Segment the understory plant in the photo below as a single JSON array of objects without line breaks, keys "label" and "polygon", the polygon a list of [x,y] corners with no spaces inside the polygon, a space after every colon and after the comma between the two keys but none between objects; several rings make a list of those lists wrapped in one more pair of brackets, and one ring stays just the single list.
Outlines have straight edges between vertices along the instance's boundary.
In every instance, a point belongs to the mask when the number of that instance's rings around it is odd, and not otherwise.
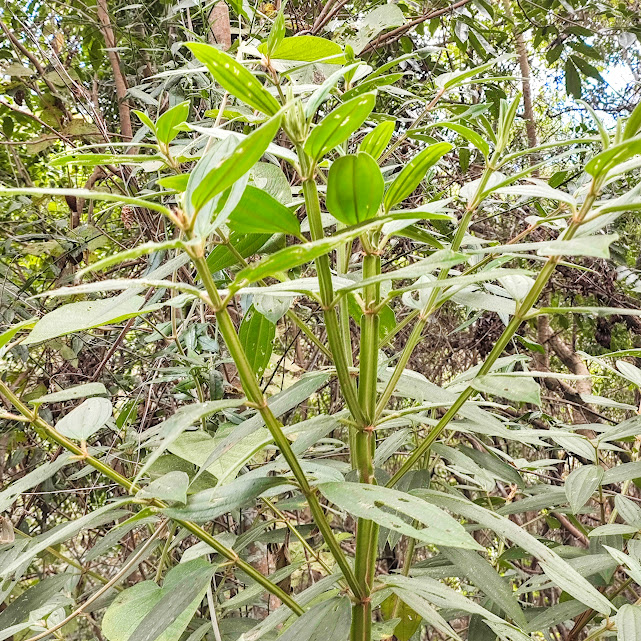
[{"label": "understory plant", "polygon": [[[162,219],[167,239],[105,254],[76,273],[74,283],[41,295],[75,300],[14,326],[0,337],[3,352],[122,322],[132,334],[157,310],[169,308],[170,322],[151,331],[194,376],[176,409],[139,431],[130,408],[97,381],[24,400],[5,379],[0,390],[8,405],[2,419],[25,424],[58,450],[57,456],[0,492],[0,510],[7,510],[22,494],[68,466],[115,486],[100,505],[33,538],[6,532],[0,552],[3,599],[48,555],[61,571],[21,592],[0,614],[0,639],[62,637],[90,612],[104,612],[97,629],[109,641],[257,639],[352,641],[423,638],[517,641],[550,638],[561,623],[571,638],[636,640],[641,626],[641,607],[626,597],[641,585],[640,507],[625,495],[641,473],[637,439],[641,424],[636,414],[619,424],[570,425],[541,416],[541,378],[572,379],[572,375],[538,370],[519,348],[522,329],[558,315],[640,315],[637,309],[551,306],[540,299],[557,267],[580,270],[580,257],[608,258],[616,218],[641,207],[634,179],[641,147],[641,107],[609,129],[598,120],[599,136],[547,141],[534,148],[514,149],[521,98],[516,92],[498,101],[493,115],[454,100],[468,84],[507,84],[504,59],[437,77],[431,98],[412,122],[381,112],[379,90],[394,85],[403,56],[374,69],[339,45],[310,36],[286,37],[280,13],[267,40],[257,48],[240,45],[235,57],[205,43],[187,45],[223,97],[218,109],[202,122],[190,119],[190,102],[178,103],[155,120],[136,112],[148,134],[107,153],[89,145],[58,156],[55,165],[81,167],[157,162],[157,179],[135,197],[107,191],[2,187],[1,197],[72,196],[150,212]],[[443,310],[454,310],[467,323],[498,313],[504,328],[482,363],[437,385],[412,365],[414,352]],[[88,574],[61,544],[107,522],[114,526],[88,553],[92,560],[106,554],[124,537],[142,532],[121,568],[114,575]],[[271,378],[287,371],[287,352],[273,369],[277,328],[290,326],[316,356],[295,381],[272,394]],[[538,213],[506,243],[473,233],[474,222],[524,200]],[[572,549],[531,533],[530,520],[540,512],[560,514],[589,544]],[[463,184],[445,189],[441,166],[462,141],[477,161]],[[196,323],[219,348],[217,359],[208,360],[180,338]],[[561,450],[575,457],[573,471],[561,486],[545,483],[546,471]],[[538,462],[510,456],[510,444],[541,447],[548,457]],[[281,556],[275,569],[257,562],[270,531]],[[333,69],[321,84],[310,84],[304,70],[320,60]],[[78,604],[68,602],[69,585],[90,578],[92,587]],[[569,162],[575,179],[553,186],[545,176]],[[149,260],[145,276],[126,277],[127,261]],[[613,374],[639,386],[640,372],[630,364]],[[67,402],[64,416],[50,422],[48,406]],[[609,453],[626,450],[629,462],[612,467]],[[410,143],[408,162],[396,164],[393,152]],[[132,575],[143,561],[155,568],[154,575]],[[593,528],[575,515],[595,511]],[[123,278],[102,277],[116,268]]]}]

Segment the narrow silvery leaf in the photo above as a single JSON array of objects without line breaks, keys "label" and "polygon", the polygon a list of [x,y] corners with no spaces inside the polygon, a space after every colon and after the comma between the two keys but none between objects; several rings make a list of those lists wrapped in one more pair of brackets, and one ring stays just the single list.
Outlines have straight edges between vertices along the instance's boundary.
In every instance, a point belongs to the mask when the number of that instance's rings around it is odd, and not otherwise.
[{"label": "narrow silvery leaf", "polygon": [[584,465],[574,470],[567,478],[565,484],[565,491],[573,513],[577,513],[590,499],[600,484],[603,477],[603,467],[596,465]]}]

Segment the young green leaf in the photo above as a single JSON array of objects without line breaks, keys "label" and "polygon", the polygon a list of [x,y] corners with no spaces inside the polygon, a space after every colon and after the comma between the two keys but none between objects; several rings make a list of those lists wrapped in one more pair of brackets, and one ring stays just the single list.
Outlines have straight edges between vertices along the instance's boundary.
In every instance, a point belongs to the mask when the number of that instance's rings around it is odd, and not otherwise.
[{"label": "young green leaf", "polygon": [[147,114],[138,110],[132,110],[132,111],[144,125],[148,127],[153,133],[156,133],[156,126],[151,120]]},{"label": "young green leaf", "polygon": [[576,99],[580,99],[582,94],[581,87],[581,77],[575,65],[569,57],[565,62],[564,68],[565,72],[565,82],[566,92],[568,96],[571,95]]},{"label": "young green leaf", "polygon": [[272,118],[241,141],[228,156],[216,163],[195,187],[190,200],[196,213],[210,200],[230,187],[250,170],[259,160],[278,131],[280,124],[280,115]]},{"label": "young green leaf", "polygon": [[294,213],[266,192],[248,184],[238,204],[229,216],[228,222],[229,228],[238,233],[264,233],[268,234],[283,233],[295,236],[300,236],[300,224]]},{"label": "young green leaf", "polygon": [[281,60],[287,60],[305,62],[311,62],[328,58],[332,58],[324,62],[331,64],[341,64],[345,62],[342,52],[341,46],[337,43],[329,39],[308,35],[302,35],[300,36],[283,38],[279,44],[270,51],[268,47],[269,43],[264,43],[259,45],[258,49],[261,53],[266,54],[272,59]]},{"label": "young green leaf", "polygon": [[214,248],[207,258],[207,263],[211,272],[215,273],[232,266],[238,264],[238,257],[247,258],[258,252],[271,238],[273,234],[240,234],[232,231],[227,241],[233,250],[225,244],[219,245]]},{"label": "young green leaf", "polygon": [[367,153],[376,160],[380,157],[389,143],[393,134],[396,124],[396,120],[385,120],[377,125],[375,128],[364,137],[359,146],[359,151]]},{"label": "young green leaf", "polygon": [[318,160],[335,147],[343,142],[357,129],[362,125],[374,107],[376,94],[370,93],[355,98],[342,104],[325,117],[312,131],[304,145],[304,149],[314,160]]},{"label": "young green leaf", "polygon": [[239,337],[254,373],[260,377],[264,371],[268,363],[272,353],[276,329],[274,324],[261,314],[252,306],[244,316],[239,329]]},{"label": "young green leaf", "polygon": [[378,212],[383,197],[384,187],[384,179],[376,162],[368,153],[360,152],[356,154],[342,156],[333,162],[329,172],[326,201],[327,208],[336,219],[347,225],[353,225],[375,217]]},{"label": "young green leaf", "polygon": [[210,72],[223,88],[255,109],[271,116],[277,113],[281,106],[277,101],[250,71],[232,57],[213,46],[201,43],[192,42],[186,45],[198,59],[205,64]]},{"label": "young green leaf", "polygon": [[626,121],[622,139],[627,140],[634,137],[638,134],[641,129],[641,101],[634,109]]},{"label": "young green leaf", "polygon": [[443,156],[452,149],[453,145],[449,143],[442,142],[429,146],[418,154],[403,168],[387,191],[384,198],[384,208],[385,212],[389,212],[391,208],[406,198],[413,192],[424,177],[428,169],[434,165]]},{"label": "young green leaf", "polygon": [[641,136],[629,139],[617,145],[612,146],[593,157],[585,166],[585,172],[593,176],[605,175],[609,171],[630,158],[641,153]]},{"label": "young green leaf", "polygon": [[268,58],[272,58],[274,50],[277,48],[282,41],[285,35],[285,24],[283,8],[282,6],[273,23],[267,40],[266,47],[264,52],[266,53]]},{"label": "young green leaf", "polygon": [[186,121],[189,115],[189,110],[190,104],[188,100],[175,106],[168,110],[159,117],[156,123],[156,137],[160,143],[167,145],[175,138],[178,133],[176,127]]}]

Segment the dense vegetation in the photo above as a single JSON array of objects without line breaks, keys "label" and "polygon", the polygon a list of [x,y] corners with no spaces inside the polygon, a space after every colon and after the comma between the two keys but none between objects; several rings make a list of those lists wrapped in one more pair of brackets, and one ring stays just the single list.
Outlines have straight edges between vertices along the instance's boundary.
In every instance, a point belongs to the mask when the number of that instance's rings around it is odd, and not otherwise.
[{"label": "dense vegetation", "polygon": [[244,1],[70,2],[1,3],[0,192],[0,640],[139,641],[346,641],[447,639],[477,641],[641,640],[641,225],[641,7],[636,0],[453,0],[252,4]]}]

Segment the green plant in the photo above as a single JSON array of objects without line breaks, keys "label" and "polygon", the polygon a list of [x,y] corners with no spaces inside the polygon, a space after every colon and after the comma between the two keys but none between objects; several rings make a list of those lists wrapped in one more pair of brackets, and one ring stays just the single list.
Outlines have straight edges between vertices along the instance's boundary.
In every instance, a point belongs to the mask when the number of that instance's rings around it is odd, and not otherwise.
[{"label": "green plant", "polygon": [[[86,401],[52,427],[40,414],[48,403],[105,395],[102,389],[71,389],[52,398],[21,399],[1,380],[0,392],[13,407],[3,418],[30,423],[40,436],[70,453],[61,464],[79,460],[126,490],[125,496],[31,542],[8,549],[1,561],[3,576],[18,579],[36,556],[92,524],[127,516],[120,528],[143,522],[165,545],[143,547],[122,570],[124,574],[145,552],[158,552],[156,580],[172,562],[172,550],[189,534],[205,544],[167,573],[162,588],[147,579],[121,592],[108,608],[101,629],[108,641],[177,640],[187,630],[197,638],[218,626],[217,616],[252,603],[264,590],[284,604],[262,621],[241,628],[245,639],[259,639],[286,623],[281,639],[412,638],[423,621],[445,638],[462,638],[451,622],[467,618],[467,639],[521,640],[577,616],[572,639],[595,620],[595,635],[618,628],[620,640],[627,641],[639,617],[639,605],[622,606],[612,623],[617,596],[641,577],[636,542],[639,508],[625,496],[632,478],[641,478],[637,442],[627,465],[606,469],[603,454],[638,435],[638,416],[587,437],[575,425],[552,424],[545,430],[512,420],[500,410],[511,404],[534,407],[541,403],[538,379],[570,376],[533,370],[512,346],[524,324],[560,314],[640,315],[636,309],[537,305],[556,268],[568,257],[607,257],[616,235],[603,232],[621,213],[641,210],[636,187],[612,196],[612,185],[637,167],[641,106],[611,136],[599,122],[603,136],[554,141],[523,150],[510,149],[521,96],[500,100],[495,127],[486,116],[432,122],[428,131],[444,126],[476,147],[484,167],[451,198],[423,184],[454,146],[446,140],[423,143],[400,170],[387,164],[393,127],[376,113],[376,88],[398,78],[383,75],[394,63],[370,72],[349,50],[329,51],[310,36],[287,38],[278,19],[259,57],[240,60],[202,43],[188,47],[232,100],[254,112],[244,135],[215,126],[204,131],[211,138],[191,172],[182,173],[192,158],[171,146],[181,131],[201,131],[182,102],[154,121],[139,113],[156,140],[142,158],[164,163],[155,190],[133,197],[99,191],[18,187],[0,189],[0,196],[63,196],[116,202],[162,214],[169,238],[105,256],[76,273],[77,280],[144,256],[167,251],[172,258],[143,278],[100,280],[45,292],[48,297],[73,296],[81,299],[9,329],[0,339],[7,352],[19,332],[34,327],[21,344],[31,344],[149,314],[168,304],[172,309],[171,339],[186,362],[198,361],[180,344],[175,311],[190,306],[207,314],[236,369],[243,398],[220,399],[192,370],[196,400],[138,436],[123,423],[124,470],[116,472],[109,451],[91,441],[111,418],[111,401]],[[506,326],[481,364],[438,387],[410,367],[412,356],[438,311],[449,306],[498,313]],[[324,576],[300,595],[283,588],[281,583],[301,566],[285,565],[268,577],[246,559],[253,530],[231,542],[217,532],[217,520],[257,502],[301,544],[301,558]],[[558,553],[508,516],[562,505],[573,519],[591,500],[600,505],[600,524],[588,533],[595,547],[581,557]],[[260,382],[271,355],[276,323],[285,316],[326,358],[323,364],[277,395],[267,396]],[[538,469],[490,446],[487,435],[515,442],[556,443],[582,459],[563,488],[524,481]],[[533,199],[540,215],[508,244],[472,237],[469,229],[484,207],[513,197]],[[215,415],[217,432],[194,470],[156,468],[158,460],[198,424],[205,437]],[[248,176],[265,155],[286,161],[291,181],[301,188],[302,202],[280,197]],[[440,101],[468,83],[497,82],[483,75],[505,61],[440,76],[422,119],[440,108]],[[57,157],[55,165],[135,164],[140,156],[80,149]],[[572,193],[550,186],[538,173],[568,157],[585,178]],[[295,71],[330,57],[336,71],[314,90],[297,87]],[[312,415],[292,411],[329,383],[338,389],[339,408]],[[0,493],[3,510],[18,495],[57,471],[51,462]],[[517,596],[560,589],[565,599],[541,612]],[[311,447],[331,433],[344,438],[347,447],[328,460]],[[300,313],[300,299],[322,309],[326,343]],[[384,547],[403,551],[399,572],[383,573],[377,563]],[[348,514],[356,521],[353,552],[345,548],[335,514]],[[398,238],[411,240],[415,261],[396,257],[382,268],[391,246]],[[308,513],[322,540],[309,542],[289,512]],[[555,240],[528,240],[528,236],[545,225],[562,229]],[[240,296],[253,299],[240,324],[229,311]],[[469,595],[436,578],[463,576],[475,590]],[[437,460],[447,461],[457,484],[442,476],[430,486]],[[613,512],[606,513],[604,490],[622,481]],[[17,599],[0,615],[21,633],[31,625],[9,614]],[[412,328],[399,354],[387,348],[402,328]],[[513,490],[499,501],[487,491],[498,481]],[[191,622],[205,596],[211,622]],[[150,303],[139,294],[149,288],[173,294]],[[458,432],[474,435],[474,449],[453,442]],[[631,577],[624,585],[610,582],[617,567]],[[285,247],[265,246],[272,235],[287,235]],[[394,146],[420,132],[416,128],[398,132]],[[119,298],[91,299],[93,293],[123,290]],[[68,622],[65,618],[32,639],[54,634]],[[620,367],[620,373],[639,386],[638,371]],[[413,207],[408,200],[420,186],[423,203]],[[195,269],[193,283],[183,277],[187,263]],[[225,598],[237,582],[250,586]],[[131,456],[134,440],[146,459]],[[271,55],[291,65],[284,72]],[[497,555],[485,555],[492,540]],[[427,553],[415,564],[418,547]],[[306,226],[296,215],[304,207]]]}]

